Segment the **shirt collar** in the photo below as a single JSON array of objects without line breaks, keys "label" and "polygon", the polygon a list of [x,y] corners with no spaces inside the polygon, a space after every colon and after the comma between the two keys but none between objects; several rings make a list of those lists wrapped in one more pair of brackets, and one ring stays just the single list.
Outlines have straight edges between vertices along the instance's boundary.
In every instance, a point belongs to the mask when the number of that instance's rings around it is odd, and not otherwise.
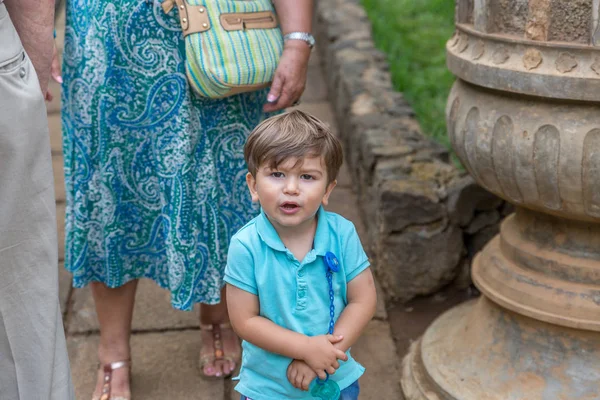
[{"label": "shirt collar", "polygon": [[[262,208],[257,223],[257,231],[260,237],[267,245],[275,250],[285,252],[286,248],[275,229]],[[329,251],[329,226],[325,209],[321,205],[317,213],[317,227],[314,240],[313,248],[318,256],[324,256],[327,251]]]},{"label": "shirt collar", "polygon": [[330,251],[329,234],[329,224],[327,218],[327,214],[323,206],[320,206],[318,213],[318,222],[314,240],[313,248],[314,248],[317,255],[321,256],[325,256],[326,252]]}]

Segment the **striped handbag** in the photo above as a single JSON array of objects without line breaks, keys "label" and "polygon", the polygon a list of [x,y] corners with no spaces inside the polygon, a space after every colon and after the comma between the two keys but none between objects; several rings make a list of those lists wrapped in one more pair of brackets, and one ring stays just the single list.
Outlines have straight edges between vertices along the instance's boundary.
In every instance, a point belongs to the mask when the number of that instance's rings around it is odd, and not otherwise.
[{"label": "striped handbag", "polygon": [[272,81],[283,47],[283,38],[271,0],[164,0],[161,5],[165,13],[170,12],[173,7],[177,7],[185,42],[186,59],[185,64],[186,74],[191,87],[200,96],[212,98],[221,98],[239,93],[257,90],[268,87]]}]

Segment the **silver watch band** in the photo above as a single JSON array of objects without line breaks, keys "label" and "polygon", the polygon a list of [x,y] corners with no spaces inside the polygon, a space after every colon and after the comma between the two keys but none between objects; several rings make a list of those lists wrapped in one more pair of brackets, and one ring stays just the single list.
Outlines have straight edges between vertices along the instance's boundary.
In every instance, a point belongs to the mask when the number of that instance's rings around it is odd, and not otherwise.
[{"label": "silver watch band", "polygon": [[305,32],[292,32],[285,35],[284,36],[284,41],[291,40],[300,40],[306,42],[310,48],[313,48],[315,44],[315,40],[312,34]]}]

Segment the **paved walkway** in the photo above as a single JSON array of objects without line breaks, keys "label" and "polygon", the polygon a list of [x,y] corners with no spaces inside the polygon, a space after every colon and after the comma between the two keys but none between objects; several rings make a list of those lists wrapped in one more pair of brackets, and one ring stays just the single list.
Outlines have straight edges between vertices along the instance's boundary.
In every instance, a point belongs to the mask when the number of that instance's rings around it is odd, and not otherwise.
[{"label": "paved walkway", "polygon": [[[132,357],[134,361],[132,392],[136,400],[240,399],[231,381],[206,381],[200,378],[197,363],[201,343],[198,325],[198,312],[181,312],[170,308],[169,294],[156,286],[152,281],[144,280],[139,283],[133,320]],[[60,296],[77,399],[89,399],[95,384],[97,356],[98,326],[90,289],[72,289],[70,275],[63,269],[64,251],[64,228],[65,192],[64,188],[59,95],[60,87],[56,84],[51,84],[56,99],[47,106],[50,129],[56,190],[57,220],[59,235],[59,254]],[[353,348],[353,355],[368,369],[361,381],[362,391],[361,400],[400,399],[399,376],[399,362],[384,305],[380,301],[375,319],[370,323],[363,336]],[[299,108],[311,113],[335,127],[335,122],[330,105],[327,100],[326,86],[315,51],[309,68],[309,84]],[[339,179],[339,183],[332,195],[328,209],[341,214],[355,223],[360,234],[364,237],[364,230],[357,212],[356,197],[352,191],[352,181],[344,168]],[[57,29],[60,50],[64,34],[64,21],[60,17]]]}]

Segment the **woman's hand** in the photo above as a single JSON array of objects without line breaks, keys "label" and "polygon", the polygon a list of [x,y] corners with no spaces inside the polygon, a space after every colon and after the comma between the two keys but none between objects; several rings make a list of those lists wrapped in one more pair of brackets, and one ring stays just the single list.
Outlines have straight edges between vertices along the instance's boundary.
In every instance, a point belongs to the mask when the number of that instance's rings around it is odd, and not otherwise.
[{"label": "woman's hand", "polygon": [[[61,75],[61,68],[58,54],[58,50],[56,44],[54,44],[53,52],[53,56],[51,66],[51,78],[57,82],[62,84],[63,81]],[[54,97],[48,88],[45,97],[46,101],[51,102]]]},{"label": "woman's hand", "polygon": [[264,112],[271,112],[283,109],[292,106],[295,102],[299,100],[305,88],[307,76],[308,62],[310,57],[311,49],[305,42],[298,40],[290,40],[285,43],[284,49],[278,66],[276,70],[272,85],[267,98],[267,103],[264,107]]}]

